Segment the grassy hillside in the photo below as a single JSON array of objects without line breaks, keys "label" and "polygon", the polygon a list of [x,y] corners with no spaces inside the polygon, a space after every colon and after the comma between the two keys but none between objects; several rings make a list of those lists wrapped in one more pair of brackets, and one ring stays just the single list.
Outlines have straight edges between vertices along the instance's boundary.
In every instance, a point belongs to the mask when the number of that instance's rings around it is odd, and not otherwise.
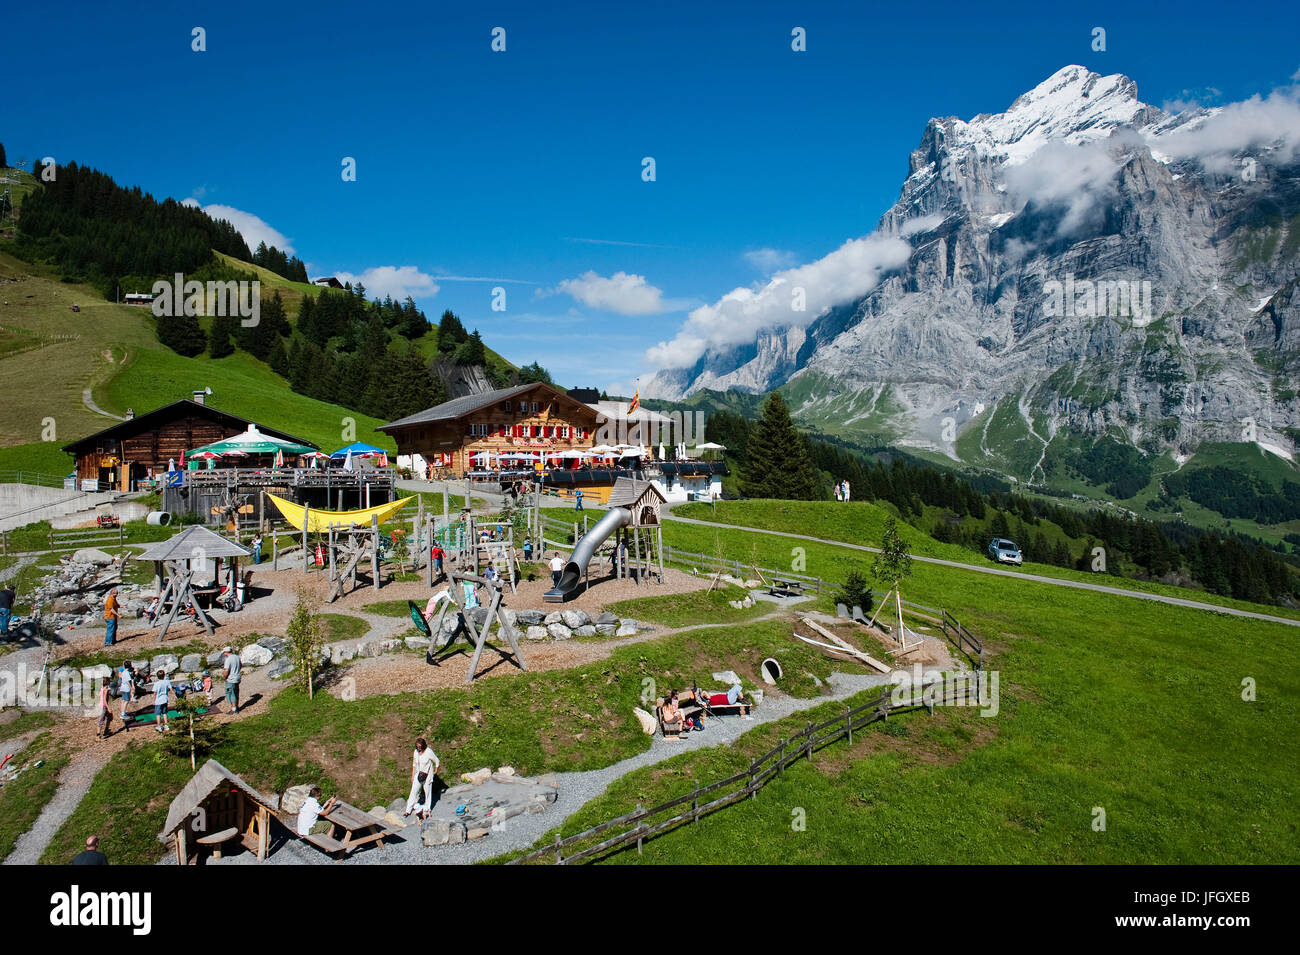
[{"label": "grassy hillside", "polygon": [[[684,505],[674,509],[675,515],[720,523],[809,536],[867,546],[879,546],[886,519],[893,510],[867,502],[830,503],[756,500]],[[1191,599],[1210,604],[1300,619],[1300,611],[1271,605],[1260,605],[1195,590],[1104,574],[1073,570],[1027,560],[1020,570],[1040,576],[1093,583],[1141,592]],[[913,554],[983,567],[992,565],[987,559],[959,545],[940,542],[912,526],[899,521],[898,530]],[[811,556],[816,545],[792,542],[808,548],[807,574],[840,584],[853,567],[867,574],[874,555],[837,549],[819,550],[830,562],[816,565]],[[695,553],[713,554],[718,540],[733,541],[728,531],[670,521],[665,523],[665,541],[671,545]],[[748,557],[750,547],[757,547],[760,566],[781,568],[791,566],[791,545],[772,535],[746,534],[741,557]],[[1050,529],[1059,535],[1059,528],[1042,521],[1045,537]]]}]

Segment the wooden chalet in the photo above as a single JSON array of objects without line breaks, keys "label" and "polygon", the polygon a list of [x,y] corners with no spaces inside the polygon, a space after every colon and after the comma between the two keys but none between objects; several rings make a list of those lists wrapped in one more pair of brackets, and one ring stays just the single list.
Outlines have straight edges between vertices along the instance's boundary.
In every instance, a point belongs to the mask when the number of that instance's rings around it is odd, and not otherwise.
[{"label": "wooden chalet", "polygon": [[[254,422],[196,401],[183,399],[144,414],[128,418],[101,431],[66,445],[63,449],[75,457],[78,486],[90,481],[98,482],[97,489],[132,491],[149,478],[166,473],[170,460],[178,465],[185,452],[244,432]],[[260,424],[256,426],[263,434],[316,448],[314,444],[292,435]]]},{"label": "wooden chalet", "polygon": [[429,463],[431,476],[447,477],[464,475],[473,469],[470,458],[477,453],[527,452],[549,456],[569,450],[588,450],[594,445],[599,411],[547,384],[538,382],[461,397],[375,429],[393,435],[400,455],[419,454]]}]

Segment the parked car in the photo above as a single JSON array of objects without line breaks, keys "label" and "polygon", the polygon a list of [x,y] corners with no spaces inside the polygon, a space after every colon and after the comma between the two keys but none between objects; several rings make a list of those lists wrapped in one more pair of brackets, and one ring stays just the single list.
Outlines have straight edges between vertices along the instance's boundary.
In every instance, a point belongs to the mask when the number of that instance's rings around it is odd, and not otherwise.
[{"label": "parked car", "polygon": [[996,562],[1012,564],[1020,566],[1024,560],[1021,550],[1015,542],[1005,539],[992,539],[987,548],[989,556]]}]

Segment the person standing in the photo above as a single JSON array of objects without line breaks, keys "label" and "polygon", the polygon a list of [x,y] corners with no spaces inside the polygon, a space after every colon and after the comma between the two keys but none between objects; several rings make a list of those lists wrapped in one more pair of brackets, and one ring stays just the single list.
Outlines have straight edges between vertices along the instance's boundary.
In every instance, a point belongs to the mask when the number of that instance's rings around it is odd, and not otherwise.
[{"label": "person standing", "polygon": [[523,543],[523,558],[525,562],[531,562],[533,551],[533,545],[530,537],[526,537]]},{"label": "person standing", "polygon": [[254,553],[254,564],[260,564],[261,558],[261,552],[263,540],[259,531],[254,537],[252,541],[252,545]]},{"label": "person standing", "polygon": [[155,717],[155,731],[161,733],[169,730],[167,713],[169,698],[172,689],[172,685],[164,670],[160,669],[156,672],[156,679],[152,689],[155,695],[154,709]]},{"label": "person standing", "polygon": [[232,714],[238,712],[242,664],[239,655],[235,653],[231,647],[227,646],[223,650],[223,655],[225,674],[225,691],[226,699],[230,706]]},{"label": "person standing", "polygon": [[850,483],[846,478],[843,483],[843,491],[844,499],[847,503],[850,499]]},{"label": "person standing", "polygon": [[119,671],[119,693],[121,701],[120,716],[124,726],[124,731],[129,731],[131,720],[128,710],[129,704],[134,700],[135,690],[135,673],[131,660],[125,660]]},{"label": "person standing", "polygon": [[118,622],[120,614],[120,608],[117,600],[118,588],[114,587],[109,590],[105,600],[104,617],[106,628],[104,646],[115,645]]},{"label": "person standing", "polygon": [[204,669],[202,673],[202,689],[209,709],[213,708],[213,682],[209,669]]},{"label": "person standing", "polygon": [[558,588],[560,580],[564,567],[564,563],[560,556],[559,552],[555,552],[552,559],[549,564],[553,580],[553,587]]},{"label": "person standing", "polygon": [[106,855],[99,850],[99,841],[97,836],[92,835],[86,839],[86,848],[72,859],[71,865],[109,865]]},{"label": "person standing", "polygon": [[580,488],[575,491],[576,506],[575,504],[575,511],[583,511],[583,494]]},{"label": "person standing", "polygon": [[433,780],[440,766],[439,759],[429,746],[424,738],[420,737],[415,742],[412,761],[411,788],[405,808],[405,815],[409,816],[417,805],[421,805],[420,818],[427,818],[431,809]]},{"label": "person standing", "polygon": [[9,624],[12,614],[13,602],[16,596],[13,584],[6,584],[0,590],[0,638],[8,638],[9,632]]},{"label": "person standing", "polygon": [[109,698],[110,682],[109,677],[102,677],[98,695],[98,710],[97,739],[105,739],[109,734],[109,726],[111,722],[111,710]]},{"label": "person standing", "polygon": [[435,542],[431,551],[431,556],[433,560],[435,573],[438,576],[443,576],[443,565],[445,553],[439,544]]}]

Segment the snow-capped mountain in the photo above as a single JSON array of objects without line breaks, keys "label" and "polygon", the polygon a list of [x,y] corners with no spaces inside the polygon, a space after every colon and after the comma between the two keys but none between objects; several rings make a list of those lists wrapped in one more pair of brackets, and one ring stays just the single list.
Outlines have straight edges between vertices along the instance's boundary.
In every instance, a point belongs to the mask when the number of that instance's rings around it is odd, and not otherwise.
[{"label": "snow-capped mountain", "polygon": [[1240,441],[1248,428],[1264,443],[1290,450],[1300,436],[1300,295],[1300,107],[1286,97],[1170,114],[1140,101],[1133,81],[1069,65],[1017,99],[1004,113],[930,120],[914,153],[898,200],[877,223],[877,236],[908,243],[905,265],[886,270],[866,295],[824,308],[809,321],[764,326],[751,343],[709,347],[691,367],[661,370],[642,392],[677,399],[702,388],[759,391],[786,384],[797,414],[831,432],[869,431],[1033,480],[1041,479],[1042,452],[1058,434],[1118,437],[1147,451],[1184,455],[1206,440]]}]

